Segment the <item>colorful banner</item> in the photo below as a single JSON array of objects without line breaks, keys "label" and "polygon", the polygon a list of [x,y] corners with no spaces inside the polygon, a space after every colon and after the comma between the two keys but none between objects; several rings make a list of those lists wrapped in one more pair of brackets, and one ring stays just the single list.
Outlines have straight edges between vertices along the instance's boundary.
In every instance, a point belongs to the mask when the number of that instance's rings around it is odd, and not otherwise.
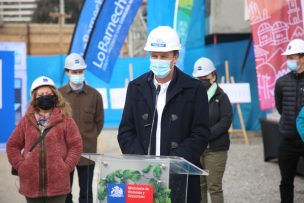
[{"label": "colorful banner", "polygon": [[85,54],[84,53],[85,60],[88,66],[88,70],[104,81],[109,82],[111,78],[114,65],[119,54],[130,26],[143,0],[121,0],[111,1],[109,0],[104,3],[100,12],[97,18],[95,26]]},{"label": "colorful banner", "polygon": [[71,44],[69,53],[78,53],[82,55],[83,56],[85,51],[93,29],[95,24],[95,21],[104,2],[104,0],[84,0],[82,7],[80,16],[79,16],[77,24],[74,30],[73,38]]},{"label": "colorful banner", "polygon": [[179,58],[177,62],[177,66],[181,69],[183,69],[183,65],[185,53],[185,47],[189,30],[189,27],[191,19],[192,12],[193,0],[176,0],[175,8],[174,23],[174,28],[177,32],[179,36],[181,44],[183,48],[179,53]]},{"label": "colorful banner", "polygon": [[262,110],[270,109],[275,107],[274,94],[275,83],[277,79],[288,72],[289,72],[286,65],[286,57],[281,55],[284,51],[289,41],[296,38],[304,39],[303,24],[303,18],[301,4],[302,0],[278,0],[274,1],[264,0],[247,0],[249,14],[252,32],[254,47],[256,66],[259,99],[261,111]]},{"label": "colorful banner", "polygon": [[193,0],[176,0],[175,10],[174,23],[174,29],[178,32],[180,39],[181,44],[184,45],[185,45],[188,33],[189,24],[191,19],[192,9],[193,4]]}]

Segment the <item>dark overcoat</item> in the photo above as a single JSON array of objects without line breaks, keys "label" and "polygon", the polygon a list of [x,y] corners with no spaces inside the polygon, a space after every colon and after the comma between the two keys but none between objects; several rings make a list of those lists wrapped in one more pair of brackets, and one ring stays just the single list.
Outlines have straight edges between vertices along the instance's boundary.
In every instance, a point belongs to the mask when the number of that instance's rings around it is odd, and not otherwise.
[{"label": "dark overcoat", "polygon": [[[210,133],[209,124],[208,101],[206,91],[201,82],[187,75],[175,67],[174,74],[167,90],[166,103],[162,113],[161,128],[161,144],[160,151],[161,155],[179,156],[184,158],[194,164],[200,167],[200,156],[207,146],[208,140]],[[125,105],[121,122],[119,128],[118,141],[123,154],[139,154],[143,155],[148,153],[149,140],[152,123],[156,97],[155,88],[153,81],[154,74],[150,71],[129,83],[128,87]],[[199,176],[190,176],[188,187],[188,202],[194,203],[200,201],[200,189]],[[154,128],[151,141],[151,154],[155,154],[155,137],[157,118],[157,112],[154,122]]]}]

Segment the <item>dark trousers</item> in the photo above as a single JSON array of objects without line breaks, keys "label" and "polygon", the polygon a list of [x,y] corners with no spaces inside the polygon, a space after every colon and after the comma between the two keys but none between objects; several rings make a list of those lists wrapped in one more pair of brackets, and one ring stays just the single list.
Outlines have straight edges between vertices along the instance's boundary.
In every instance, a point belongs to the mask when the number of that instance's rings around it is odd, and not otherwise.
[{"label": "dark trousers", "polygon": [[66,199],[66,195],[59,195],[61,196],[48,197],[44,197],[32,198],[26,197],[26,199],[27,203],[64,203],[65,199]]},{"label": "dark trousers", "polygon": [[[92,186],[94,171],[95,163],[93,163],[93,164],[85,166],[79,166],[77,165],[76,167],[78,175],[79,186],[80,190],[79,197],[79,203],[93,203],[93,197]],[[73,203],[72,199],[72,195],[70,192],[67,196],[65,203]],[[70,176],[71,190],[72,190],[74,171],[74,169],[70,174]]]},{"label": "dark trousers", "polygon": [[279,165],[281,176],[280,190],[281,200],[282,203],[293,203],[294,197],[294,180],[296,173],[297,166],[300,156],[304,157],[304,143],[300,140],[290,140],[282,139],[279,148],[278,157],[279,161]]}]

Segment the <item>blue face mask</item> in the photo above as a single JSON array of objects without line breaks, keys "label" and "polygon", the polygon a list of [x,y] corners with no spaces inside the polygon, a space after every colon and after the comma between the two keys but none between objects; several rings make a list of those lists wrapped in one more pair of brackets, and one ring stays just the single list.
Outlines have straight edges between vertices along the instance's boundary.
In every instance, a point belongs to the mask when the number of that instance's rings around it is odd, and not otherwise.
[{"label": "blue face mask", "polygon": [[299,67],[296,60],[287,60],[287,66],[289,70],[293,71],[297,71],[299,68]]},{"label": "blue face mask", "polygon": [[70,75],[69,79],[71,80],[69,81],[76,85],[81,85],[84,81],[84,74],[72,74],[74,75]]},{"label": "blue face mask", "polygon": [[150,70],[154,73],[156,77],[160,78],[164,78],[169,75],[171,69],[170,68],[171,60],[150,60]]}]

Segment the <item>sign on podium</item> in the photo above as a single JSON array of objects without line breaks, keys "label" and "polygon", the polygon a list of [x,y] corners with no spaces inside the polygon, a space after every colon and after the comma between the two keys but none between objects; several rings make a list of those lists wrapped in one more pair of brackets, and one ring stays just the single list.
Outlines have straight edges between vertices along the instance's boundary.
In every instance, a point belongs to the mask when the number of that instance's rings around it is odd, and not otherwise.
[{"label": "sign on podium", "polygon": [[208,175],[208,172],[203,170],[184,159],[180,157],[166,156],[136,155],[116,155],[94,154],[86,154],[81,155],[98,163],[100,172],[98,176],[97,195],[96,202],[101,203],[105,202],[110,203],[135,203],[172,202],[180,202],[178,203],[187,202],[187,195],[188,179],[189,175]]}]

